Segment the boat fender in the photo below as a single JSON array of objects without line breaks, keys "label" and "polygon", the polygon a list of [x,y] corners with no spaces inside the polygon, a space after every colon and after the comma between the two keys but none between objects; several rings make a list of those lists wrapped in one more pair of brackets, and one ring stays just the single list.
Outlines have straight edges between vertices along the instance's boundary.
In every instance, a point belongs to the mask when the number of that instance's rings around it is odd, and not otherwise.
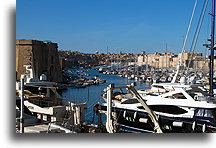
[{"label": "boat fender", "polygon": [[175,121],[173,122],[173,126],[178,127],[183,127],[184,122],[183,124],[183,122]]},{"label": "boat fender", "polygon": [[136,119],[137,113],[136,111],[134,114],[134,119]]},{"label": "boat fender", "polygon": [[146,118],[141,118],[140,117],[139,122],[146,123],[148,122],[148,119]]},{"label": "boat fender", "polygon": [[202,132],[204,133],[206,129],[206,125],[205,123],[202,127]]},{"label": "boat fender", "polygon": [[192,130],[194,131],[195,130],[196,122],[194,121],[192,125]]},{"label": "boat fender", "polygon": [[123,114],[124,119],[126,116],[126,109]]},{"label": "boat fender", "polygon": [[186,77],[181,77],[180,79],[180,83],[181,85],[185,85],[186,83]]}]

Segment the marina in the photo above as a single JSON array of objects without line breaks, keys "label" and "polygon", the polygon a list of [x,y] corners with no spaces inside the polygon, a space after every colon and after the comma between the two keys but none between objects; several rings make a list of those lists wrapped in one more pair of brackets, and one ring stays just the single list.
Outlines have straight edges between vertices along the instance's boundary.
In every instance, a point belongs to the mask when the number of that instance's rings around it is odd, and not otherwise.
[{"label": "marina", "polygon": [[[102,73],[100,73],[98,72],[100,71],[87,69],[89,74],[95,76],[93,75],[98,75],[98,77],[106,80],[106,83],[105,83],[98,85],[93,85],[83,88],[69,88],[65,90],[62,90],[61,93],[63,99],[72,101],[76,103],[80,103],[81,101],[86,102],[84,101],[88,100],[88,104],[89,108],[87,111],[88,112],[92,112],[92,113],[87,116],[86,117],[87,121],[91,122],[92,120],[93,111],[93,106],[97,104],[99,102],[104,102],[104,101],[101,97],[101,96],[104,92],[104,90],[109,84],[114,83],[118,86],[122,85],[126,85],[135,82],[135,80],[129,80],[126,78],[120,77],[117,75],[106,75]],[[139,82],[136,87],[137,89],[146,88],[144,89],[150,88],[150,84],[148,83],[143,83]]]},{"label": "marina", "polygon": [[[181,77],[178,82],[171,83],[171,81],[159,82],[153,81],[149,82],[137,79],[133,79],[119,75],[117,69],[115,73],[108,74],[102,72],[96,68],[91,69],[68,69],[69,73],[68,74],[74,77],[76,73],[76,79],[84,79],[88,81],[93,78],[101,79],[106,81],[102,83],[87,85],[84,87],[69,87],[66,89],[58,89],[58,84],[51,82],[39,81],[29,77],[35,75],[30,73],[28,78],[26,79],[25,88],[29,89],[25,93],[26,100],[25,98],[24,104],[26,108],[28,116],[33,119],[28,122],[34,122],[26,125],[26,133],[30,132],[31,133],[53,133],[69,133],[110,132],[110,133],[117,132],[131,132],[152,133],[157,132],[154,127],[155,121],[159,128],[160,133],[162,132],[215,132],[215,98],[208,97],[207,83],[206,83],[204,72],[197,72],[198,75],[190,74],[191,78]],[[20,115],[20,96],[17,99],[18,106],[17,111],[17,117]],[[112,105],[113,104],[109,111],[110,116],[108,116],[108,99]],[[145,107],[149,108],[150,113],[153,113],[154,120],[148,115],[149,111]],[[160,74],[162,70],[155,70],[150,73]],[[17,130],[19,131],[19,118],[17,118]],[[109,95],[111,98],[108,97],[107,89],[112,89]],[[29,67],[26,67],[27,70],[32,71]],[[109,126],[106,125],[110,119]],[[174,77],[174,73],[170,73]],[[137,96],[140,100],[136,100]],[[140,127],[144,127],[144,129],[140,129]],[[115,88],[119,91],[114,91]],[[137,72],[133,74],[136,76]],[[144,108],[141,106],[145,104]],[[197,78],[203,78],[198,80]],[[62,88],[60,83],[59,86]]]},{"label": "marina", "polygon": [[205,14],[209,4],[208,0],[203,2],[200,14],[190,48],[186,46],[188,40],[196,10],[198,1],[196,0],[191,15],[186,34],[183,38],[182,50],[178,53],[167,52],[168,47],[166,42],[165,52],[161,52],[148,53],[143,49],[141,53],[129,52],[110,53],[107,45],[106,53],[83,53],[78,51],[58,50],[58,44],[48,40],[16,39],[16,99],[16,133],[216,133],[216,81],[215,63],[216,59],[215,52],[215,0],[212,0],[211,20],[210,34],[203,44],[204,52],[195,52]]}]

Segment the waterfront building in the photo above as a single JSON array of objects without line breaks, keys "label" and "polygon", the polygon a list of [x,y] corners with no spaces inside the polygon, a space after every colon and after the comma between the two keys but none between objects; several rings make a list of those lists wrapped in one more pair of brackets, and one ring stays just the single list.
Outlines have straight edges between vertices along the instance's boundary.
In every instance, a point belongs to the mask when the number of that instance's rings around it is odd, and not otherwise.
[{"label": "waterfront building", "polygon": [[148,60],[147,62],[147,55],[143,55],[143,54],[139,56],[138,55],[137,65],[140,66],[146,64],[147,64]]},{"label": "waterfront building", "polygon": [[147,55],[148,59],[148,63],[151,67],[152,66],[156,68],[159,68],[159,62],[160,54],[157,52],[153,53],[155,54],[149,54]]},{"label": "waterfront building", "polygon": [[177,55],[172,54],[174,53],[157,53],[157,52],[153,54],[147,54],[147,53],[139,55],[137,59],[137,63],[136,64],[140,66],[141,65],[147,64],[156,68],[169,68],[177,66],[181,58],[181,64],[186,67],[189,65],[190,68],[208,70],[209,68],[209,62],[208,58],[203,57],[201,53],[188,53],[186,52],[180,53]]},{"label": "waterfront building", "polygon": [[162,53],[159,58],[159,68],[168,68],[172,67],[172,64],[171,64],[173,61],[172,57],[175,55],[172,53]]},{"label": "waterfront building", "polygon": [[62,80],[62,75],[61,71],[60,62],[58,54],[58,47],[57,43],[53,43],[49,41],[42,41],[26,39],[17,39],[16,42],[16,79],[19,80],[22,73],[23,74],[28,73],[26,70],[25,65],[30,65],[34,71],[35,77],[35,78],[39,78],[43,73],[47,76],[47,80],[50,81],[61,82]]}]

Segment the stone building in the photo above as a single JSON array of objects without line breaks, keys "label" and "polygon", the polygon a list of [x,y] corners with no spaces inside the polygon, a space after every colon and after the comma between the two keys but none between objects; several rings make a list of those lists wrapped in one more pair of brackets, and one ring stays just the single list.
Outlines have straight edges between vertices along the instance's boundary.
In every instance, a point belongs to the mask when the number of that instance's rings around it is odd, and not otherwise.
[{"label": "stone building", "polygon": [[137,65],[140,66],[146,64],[148,64],[148,60],[147,55],[143,55],[143,54],[139,56],[138,55]]},{"label": "stone building", "polygon": [[143,54],[139,56],[138,55],[137,65],[141,65],[148,64],[156,68],[169,68],[177,66],[177,64],[179,64],[180,59],[182,59],[182,63],[180,63],[186,67],[189,65],[190,68],[199,69],[208,70],[209,66],[209,60],[204,57],[203,57],[201,53],[188,53],[186,52],[180,53],[177,55],[172,54],[174,53],[157,53],[157,52],[153,54]]},{"label": "stone building", "polygon": [[195,69],[209,70],[210,59],[206,59],[205,57],[197,57],[190,62],[193,63],[189,66]]},{"label": "stone building", "polygon": [[162,53],[159,58],[159,68],[168,68],[172,67],[172,65],[173,59],[172,59],[174,55],[173,53]]},{"label": "stone building", "polygon": [[177,66],[177,65],[179,61],[178,55],[174,55],[172,58],[171,67],[173,67]]},{"label": "stone building", "polygon": [[148,54],[147,56],[148,60],[148,64],[151,66],[156,67],[154,68],[159,68],[159,62],[160,54],[156,52],[153,54]]},{"label": "stone building", "polygon": [[[189,62],[191,63],[190,66],[192,69],[194,65],[192,64],[194,63],[189,61],[192,61],[199,60],[200,62],[200,56],[202,59],[202,53],[196,53],[188,52],[190,53],[184,52],[183,53],[179,53],[178,55],[178,59],[182,59],[181,64],[186,67],[186,65],[187,67]],[[174,65],[176,65],[179,63],[174,63]],[[198,65],[201,67],[203,67],[203,65]],[[199,63],[201,64],[201,62]]]},{"label": "stone building", "polygon": [[39,78],[41,74],[45,74],[47,76],[47,80],[49,81],[60,82],[62,81],[62,75],[61,71],[60,62],[58,54],[58,47],[57,43],[53,43],[49,41],[45,42],[36,40],[22,39],[17,39],[16,42],[16,79],[19,80],[22,73],[23,74],[28,73],[25,68],[24,66],[27,65],[31,65],[35,74],[35,78]]}]

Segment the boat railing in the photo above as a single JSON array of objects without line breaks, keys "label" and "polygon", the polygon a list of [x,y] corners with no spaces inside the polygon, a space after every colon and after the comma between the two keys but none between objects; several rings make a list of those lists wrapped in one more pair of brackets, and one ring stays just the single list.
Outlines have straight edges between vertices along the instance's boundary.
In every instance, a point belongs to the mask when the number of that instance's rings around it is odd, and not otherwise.
[{"label": "boat railing", "polygon": [[146,103],[145,100],[143,100],[142,96],[138,93],[134,87],[136,84],[137,83],[133,83],[130,85],[118,87],[115,87],[114,84],[110,84],[106,89],[107,93],[107,118],[106,127],[108,132],[111,133],[115,132],[114,127],[115,127],[114,122],[112,115],[112,93],[114,89],[121,89],[123,88],[129,90],[127,91],[134,95],[137,100],[143,107],[147,112],[150,118],[154,124],[154,132],[159,133],[163,133],[161,129],[160,125],[158,121],[158,117],[153,110],[150,109]]}]

